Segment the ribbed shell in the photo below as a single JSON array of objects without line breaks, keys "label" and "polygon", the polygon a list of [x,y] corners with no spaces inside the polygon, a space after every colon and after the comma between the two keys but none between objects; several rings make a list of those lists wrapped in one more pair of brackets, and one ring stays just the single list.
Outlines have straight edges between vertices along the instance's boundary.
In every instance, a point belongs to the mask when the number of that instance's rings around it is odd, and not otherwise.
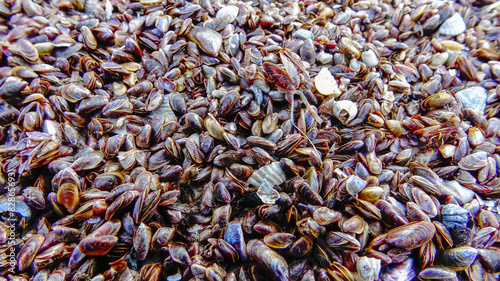
[{"label": "ribbed shell", "polygon": [[281,167],[279,162],[274,162],[262,167],[258,170],[254,172],[250,178],[248,179],[247,184],[252,185],[259,188],[263,180],[266,179],[270,186],[279,185],[286,181],[286,176],[284,172]]},{"label": "ribbed shell", "polygon": [[452,17],[449,18],[445,21],[443,23],[439,29],[439,33],[446,35],[456,36],[462,33],[466,30],[466,25],[462,17],[459,13],[455,13]]}]

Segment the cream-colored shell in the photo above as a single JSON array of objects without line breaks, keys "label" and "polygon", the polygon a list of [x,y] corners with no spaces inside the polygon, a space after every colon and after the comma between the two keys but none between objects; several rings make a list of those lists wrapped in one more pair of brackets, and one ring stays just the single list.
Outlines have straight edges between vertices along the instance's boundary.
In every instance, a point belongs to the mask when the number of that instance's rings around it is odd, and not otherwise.
[{"label": "cream-colored shell", "polygon": [[357,106],[354,102],[347,100],[342,100],[335,103],[332,110],[332,114],[340,121],[344,124],[348,123],[349,122],[355,118],[358,112],[358,110]]},{"label": "cream-colored shell", "polygon": [[341,92],[338,86],[337,82],[333,76],[327,68],[322,68],[315,78],[315,85],[318,92],[323,95],[334,95],[334,97],[336,97],[340,96]]}]

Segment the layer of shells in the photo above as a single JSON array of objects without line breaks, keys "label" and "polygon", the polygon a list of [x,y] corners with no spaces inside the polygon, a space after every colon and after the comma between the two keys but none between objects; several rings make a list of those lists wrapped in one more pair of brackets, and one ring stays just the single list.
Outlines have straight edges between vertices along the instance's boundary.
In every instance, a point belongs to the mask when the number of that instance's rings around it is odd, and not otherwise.
[{"label": "layer of shells", "polygon": [[365,280],[497,280],[500,276],[499,220],[500,170],[500,101],[500,3],[491,0],[449,1],[372,0],[350,1],[264,1],[91,0],[0,0],[0,280]]}]

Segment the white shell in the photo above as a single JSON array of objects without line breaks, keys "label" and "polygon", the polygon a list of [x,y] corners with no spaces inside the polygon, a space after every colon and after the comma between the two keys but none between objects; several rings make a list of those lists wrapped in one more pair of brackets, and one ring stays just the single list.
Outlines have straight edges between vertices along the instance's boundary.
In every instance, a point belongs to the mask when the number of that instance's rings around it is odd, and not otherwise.
[{"label": "white shell", "polygon": [[454,180],[450,181],[444,181],[444,185],[440,187],[440,191],[441,191],[443,195],[452,196],[462,205],[471,202],[474,198],[476,194],[471,190],[468,188],[461,185],[458,181]]},{"label": "white shell", "polygon": [[349,122],[355,118],[358,112],[357,106],[354,102],[347,100],[342,100],[335,103],[332,110],[332,114],[340,121],[344,124],[345,124]]},{"label": "white shell", "polygon": [[264,204],[273,204],[278,200],[280,196],[278,191],[276,190],[264,179],[258,189],[257,194]]},{"label": "white shell", "polygon": [[229,23],[233,22],[237,17],[239,12],[239,7],[238,7],[234,5],[228,5],[223,7],[217,12],[216,17],[217,18],[223,19]]},{"label": "white shell", "polygon": [[341,92],[335,79],[328,69],[326,68],[322,68],[315,78],[315,85],[317,90],[320,94],[327,95],[334,95],[334,97],[336,97],[340,96]]},{"label": "white shell", "polygon": [[366,66],[370,67],[378,65],[379,61],[378,57],[377,56],[373,50],[367,50],[362,53],[362,59]]},{"label": "white shell", "polygon": [[444,21],[440,28],[439,29],[439,33],[446,35],[454,36],[458,35],[462,33],[466,30],[466,25],[462,17],[459,13],[455,13],[453,16]]},{"label": "white shell", "polygon": [[370,281],[377,280],[379,279],[379,275],[381,268],[381,260],[374,258],[364,257],[362,257],[358,259],[356,266],[358,272],[360,277],[365,281]]},{"label": "white shell", "polygon": [[327,64],[331,62],[333,58],[333,55],[326,53],[323,51],[322,51],[317,55],[316,60],[323,64]]},{"label": "white shell", "polygon": [[286,176],[284,172],[281,167],[280,162],[274,162],[262,167],[258,170],[253,173],[247,181],[247,185],[252,185],[256,187],[260,187],[265,179],[271,186],[279,185],[286,181]]}]

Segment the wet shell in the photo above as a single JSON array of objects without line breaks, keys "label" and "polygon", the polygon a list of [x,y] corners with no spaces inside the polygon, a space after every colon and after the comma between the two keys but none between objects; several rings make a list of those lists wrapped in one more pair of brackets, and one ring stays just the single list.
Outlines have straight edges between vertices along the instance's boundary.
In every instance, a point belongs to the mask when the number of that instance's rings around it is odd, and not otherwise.
[{"label": "wet shell", "polygon": [[70,213],[74,213],[79,203],[80,197],[80,193],[77,186],[74,184],[69,183],[65,183],[58,188],[57,196],[57,200],[59,204],[63,205]]},{"label": "wet shell", "polygon": [[257,191],[257,194],[264,204],[274,204],[279,198],[279,194],[277,190],[276,190],[271,186],[269,184],[266,179],[264,179],[259,187]]},{"label": "wet shell", "polygon": [[455,36],[463,33],[466,29],[466,25],[461,15],[457,12],[453,16],[449,18],[445,21],[443,23],[439,29],[439,33],[446,35]]},{"label": "wet shell", "polygon": [[271,279],[278,281],[289,280],[289,274],[288,265],[286,261],[282,256],[271,249],[266,245],[262,242],[258,240],[250,240],[247,246],[248,251],[249,255],[263,270],[269,274]]},{"label": "wet shell", "polygon": [[284,249],[291,245],[296,239],[295,235],[288,233],[280,232],[276,232],[278,233],[271,233],[264,236],[263,241],[266,245],[272,248],[279,249]]},{"label": "wet shell", "polygon": [[18,268],[21,272],[22,271],[26,270],[31,264],[36,256],[37,253],[45,240],[44,235],[39,234],[35,234],[37,235],[32,236],[24,245],[19,252],[18,256],[17,257],[18,264]]},{"label": "wet shell", "polygon": [[432,266],[427,268],[426,268],[419,273],[418,278],[421,280],[456,280],[456,272],[446,267],[440,266]]},{"label": "wet shell", "polygon": [[478,250],[474,248],[466,246],[450,249],[445,250],[440,258],[441,264],[447,266],[451,269],[458,271],[460,270],[464,270],[470,266],[475,260],[478,254]]}]

